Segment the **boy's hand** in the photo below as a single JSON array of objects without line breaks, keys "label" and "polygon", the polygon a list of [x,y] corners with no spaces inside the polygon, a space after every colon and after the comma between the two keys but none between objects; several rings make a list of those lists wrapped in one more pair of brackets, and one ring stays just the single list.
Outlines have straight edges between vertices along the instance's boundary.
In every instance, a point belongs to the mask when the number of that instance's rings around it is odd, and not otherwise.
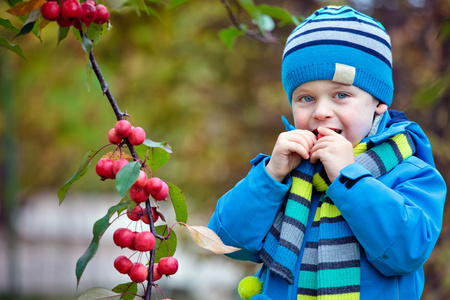
[{"label": "boy's hand", "polygon": [[269,162],[266,167],[266,170],[272,178],[280,182],[282,182],[286,176],[290,172],[299,165],[302,159],[309,159],[311,149],[317,141],[316,137],[310,130],[291,130],[293,131],[284,132],[280,134],[275,145]]},{"label": "boy's hand", "polygon": [[319,127],[318,132],[322,137],[315,143],[311,150],[311,163],[314,163],[320,160],[324,166],[326,172],[330,181],[332,182],[339,176],[342,169],[348,165],[354,163],[353,145],[343,136],[328,128],[324,127]]}]

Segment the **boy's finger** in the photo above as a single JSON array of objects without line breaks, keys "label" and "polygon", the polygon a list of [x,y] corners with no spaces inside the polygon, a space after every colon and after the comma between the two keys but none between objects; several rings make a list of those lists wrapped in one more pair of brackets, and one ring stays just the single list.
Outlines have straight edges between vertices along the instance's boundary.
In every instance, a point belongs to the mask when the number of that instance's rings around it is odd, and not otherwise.
[{"label": "boy's finger", "polygon": [[318,134],[317,139],[319,139],[324,136],[338,136],[341,134],[337,132],[339,132],[342,130],[332,128],[324,127],[319,127],[317,128]]},{"label": "boy's finger", "polygon": [[308,149],[307,151],[303,145],[299,143],[294,142],[290,145],[289,150],[292,153],[296,153],[299,155],[304,159],[309,159],[310,155],[309,156],[309,151]]},{"label": "boy's finger", "polygon": [[316,135],[312,132],[308,130],[300,130],[296,131],[296,135],[297,134],[299,138],[306,141],[310,149],[313,145],[314,145],[317,140],[317,139]]}]

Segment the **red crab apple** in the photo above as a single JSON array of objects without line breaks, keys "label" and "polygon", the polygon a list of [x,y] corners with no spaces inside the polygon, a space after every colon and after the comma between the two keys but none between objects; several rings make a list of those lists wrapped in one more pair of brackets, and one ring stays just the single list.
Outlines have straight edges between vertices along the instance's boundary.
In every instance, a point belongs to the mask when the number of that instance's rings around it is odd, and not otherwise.
[{"label": "red crab apple", "polygon": [[133,240],[130,246],[128,246],[129,249],[135,251],[137,250],[134,245],[134,239],[139,232],[135,231],[133,231]]},{"label": "red crab apple", "polygon": [[141,263],[134,263],[130,269],[128,274],[130,278],[133,282],[139,283],[143,282],[147,279],[148,273],[148,268]]},{"label": "red crab apple", "polygon": [[113,168],[114,162],[110,159],[105,158],[101,158],[96,165],[96,172],[103,180],[107,178],[112,179],[116,178],[115,177],[115,175],[113,172]]},{"label": "red crab apple", "polygon": [[165,200],[167,197],[169,193],[169,189],[167,183],[166,183],[163,181],[161,190],[156,194],[151,196],[158,201]]},{"label": "red crab apple", "polygon": [[[156,208],[155,207],[151,207],[151,211],[153,222],[156,222],[158,220],[159,216],[160,215],[156,212]],[[144,216],[143,214],[141,218],[141,219],[145,224],[149,224],[149,218],[147,213],[145,212]]]},{"label": "red crab apple", "polygon": [[80,15],[81,21],[82,21],[88,26],[95,20],[97,16],[97,12],[96,5],[94,1],[89,0],[84,2],[81,5],[81,17]]},{"label": "red crab apple", "polygon": [[62,27],[69,27],[73,25],[74,23],[74,21],[72,20],[66,20],[61,18],[56,21],[59,26]]},{"label": "red crab apple", "polygon": [[94,19],[94,23],[102,25],[100,24],[102,24],[106,23],[109,19],[109,14],[108,10],[105,5],[100,4],[98,5],[97,6],[97,16],[95,20]]},{"label": "red crab apple", "polygon": [[129,271],[133,264],[130,259],[129,260],[126,256],[122,255],[122,256],[117,257],[114,262],[114,266],[118,272],[119,272],[122,274],[128,274]]},{"label": "red crab apple", "polygon": [[108,135],[108,139],[111,144],[118,144],[122,141],[122,137],[117,134],[114,128],[113,128],[109,130]]},{"label": "red crab apple", "polygon": [[129,121],[125,120],[119,120],[115,125],[115,130],[118,135],[124,138],[128,137],[131,131],[131,125]]},{"label": "red crab apple", "polygon": [[138,145],[142,144],[145,140],[146,136],[144,129],[140,127],[133,127],[128,137],[129,142],[133,145]]},{"label": "red crab apple", "polygon": [[60,17],[60,8],[57,2],[53,1],[51,1],[44,3],[41,7],[41,13],[43,18],[50,21],[55,21],[59,19]]},{"label": "red crab apple", "polygon": [[164,200],[168,197],[169,189],[167,183],[156,177],[151,177],[147,182],[146,187],[146,191],[156,200]]},{"label": "red crab apple", "polygon": [[133,241],[134,237],[134,233],[129,229],[125,228],[119,228],[114,232],[113,236],[113,240],[116,245],[122,248],[132,246]]},{"label": "red crab apple", "polygon": [[140,187],[144,189],[145,191],[145,187],[147,183],[148,179],[148,177],[146,173],[142,170],[140,170],[138,177],[136,181],[133,185],[133,187],[137,187],[136,188]]},{"label": "red crab apple", "polygon": [[117,174],[121,168],[127,164],[128,164],[129,161],[126,159],[123,158],[116,160],[113,165],[113,171],[114,175],[118,175]]},{"label": "red crab apple", "polygon": [[157,281],[157,280],[161,279],[162,275],[159,271],[158,269],[158,265],[156,262],[153,267],[153,281]]},{"label": "red crab apple", "polygon": [[83,29],[82,24],[82,22],[80,18],[76,18],[78,19],[74,20],[72,25],[73,25],[76,29],[81,30]]},{"label": "red crab apple", "polygon": [[146,188],[140,187],[136,187],[132,186],[129,191],[130,197],[132,200],[138,203],[146,201],[148,199],[149,195],[145,189]]},{"label": "red crab apple", "polygon": [[159,260],[158,267],[159,272],[164,275],[172,275],[176,273],[178,269],[178,262],[176,258],[172,257],[164,257]]},{"label": "red crab apple", "polygon": [[81,3],[76,0],[66,0],[68,1],[64,1],[61,5],[61,17],[66,20],[70,20],[73,21],[79,18],[81,14]]},{"label": "red crab apple", "polygon": [[146,191],[150,194],[152,195],[159,192],[161,190],[162,186],[162,182],[163,182],[160,178],[156,177],[152,177],[148,179],[146,186]]},{"label": "red crab apple", "polygon": [[132,211],[129,211],[129,209],[127,209],[127,215],[130,220],[135,221],[139,221],[141,218],[142,213],[143,215],[144,210],[141,206],[137,205],[136,205]]},{"label": "red crab apple", "polygon": [[139,233],[134,237],[133,244],[137,251],[143,252],[150,251],[155,247],[155,238],[153,234],[148,231],[144,231]]}]

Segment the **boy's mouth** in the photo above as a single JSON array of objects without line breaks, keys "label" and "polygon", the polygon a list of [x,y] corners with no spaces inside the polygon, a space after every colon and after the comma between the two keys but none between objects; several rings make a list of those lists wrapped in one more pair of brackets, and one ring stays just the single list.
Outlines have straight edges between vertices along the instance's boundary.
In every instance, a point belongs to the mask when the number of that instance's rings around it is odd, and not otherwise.
[{"label": "boy's mouth", "polygon": [[[323,136],[324,135],[319,134],[318,130],[316,129],[312,131],[314,135],[319,138]],[[342,130],[338,129],[331,128],[327,128],[332,130],[339,134],[343,133],[342,132]]]}]

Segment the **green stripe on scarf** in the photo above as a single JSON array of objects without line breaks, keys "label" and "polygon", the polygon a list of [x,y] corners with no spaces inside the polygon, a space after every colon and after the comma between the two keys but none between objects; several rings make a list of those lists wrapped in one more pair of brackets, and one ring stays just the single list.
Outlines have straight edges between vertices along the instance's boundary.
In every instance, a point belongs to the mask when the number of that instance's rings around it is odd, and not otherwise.
[{"label": "green stripe on scarf", "polygon": [[[319,203],[303,254],[298,283],[298,300],[316,299],[329,300],[359,299],[360,279],[360,246],[344,218],[331,200],[323,194]],[[260,256],[265,265],[274,273],[282,277],[290,284],[294,284],[295,270],[302,245],[309,213],[313,188],[320,192],[325,192],[328,187],[329,181],[321,164],[312,165],[309,161],[303,161],[291,174],[293,182],[284,207],[279,212],[265,240]],[[354,148],[355,162],[362,164],[367,169],[377,178],[392,170],[395,166],[414,153],[414,146],[409,136],[405,133],[400,133],[376,145],[361,143]]]}]

